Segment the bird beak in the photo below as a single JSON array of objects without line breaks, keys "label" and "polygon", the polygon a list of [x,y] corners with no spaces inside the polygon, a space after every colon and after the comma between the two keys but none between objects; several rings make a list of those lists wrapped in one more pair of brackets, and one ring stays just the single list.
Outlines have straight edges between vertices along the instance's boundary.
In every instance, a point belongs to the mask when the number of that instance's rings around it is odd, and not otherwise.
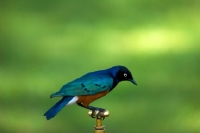
[{"label": "bird beak", "polygon": [[132,78],[131,80],[128,80],[137,86],[136,80],[135,82]]}]

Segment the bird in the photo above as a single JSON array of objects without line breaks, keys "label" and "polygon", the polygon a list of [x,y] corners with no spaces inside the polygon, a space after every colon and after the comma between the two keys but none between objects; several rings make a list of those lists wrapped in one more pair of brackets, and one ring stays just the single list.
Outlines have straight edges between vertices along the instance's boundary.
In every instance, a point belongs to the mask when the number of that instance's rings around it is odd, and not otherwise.
[{"label": "bird", "polygon": [[90,72],[66,84],[62,86],[60,90],[50,95],[50,98],[57,97],[61,97],[63,98],[59,101],[47,111],[44,115],[44,117],[45,115],[47,120],[49,120],[55,116],[63,107],[76,103],[79,106],[88,109],[92,111],[92,113],[91,117],[95,118],[94,117],[93,114],[97,111],[99,112],[95,115],[97,116],[101,114],[99,113],[106,110],[106,109],[97,107],[91,106],[89,104],[94,101],[104,96],[110,92],[116,87],[119,82],[124,81],[129,81],[135,85],[137,85],[136,81],[134,80],[132,75],[130,71],[125,66],[117,65],[119,66],[114,66],[107,69]]}]

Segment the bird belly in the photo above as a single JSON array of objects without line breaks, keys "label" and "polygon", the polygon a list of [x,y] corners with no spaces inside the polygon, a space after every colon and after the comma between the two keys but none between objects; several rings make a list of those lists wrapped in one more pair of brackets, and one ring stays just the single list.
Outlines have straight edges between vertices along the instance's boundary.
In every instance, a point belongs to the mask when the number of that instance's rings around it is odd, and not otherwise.
[{"label": "bird belly", "polygon": [[78,98],[77,96],[74,96],[73,99],[70,100],[66,105],[66,106],[70,105],[74,103],[77,103],[75,102],[79,99]]},{"label": "bird belly", "polygon": [[86,95],[78,96],[78,101],[77,99],[76,103],[80,103],[84,106],[86,107],[87,106],[92,102],[95,101],[95,100],[100,98],[106,95],[109,91],[109,89],[108,90],[92,95]]}]

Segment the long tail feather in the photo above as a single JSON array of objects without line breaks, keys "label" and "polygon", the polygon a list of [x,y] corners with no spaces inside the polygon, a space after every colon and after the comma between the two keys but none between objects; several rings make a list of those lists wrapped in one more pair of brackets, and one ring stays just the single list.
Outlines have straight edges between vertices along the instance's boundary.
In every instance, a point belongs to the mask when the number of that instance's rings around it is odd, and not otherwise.
[{"label": "long tail feather", "polygon": [[64,97],[58,102],[47,111],[47,112],[43,115],[46,116],[47,120],[49,120],[55,116],[72,98],[73,100],[73,96],[66,96]]}]

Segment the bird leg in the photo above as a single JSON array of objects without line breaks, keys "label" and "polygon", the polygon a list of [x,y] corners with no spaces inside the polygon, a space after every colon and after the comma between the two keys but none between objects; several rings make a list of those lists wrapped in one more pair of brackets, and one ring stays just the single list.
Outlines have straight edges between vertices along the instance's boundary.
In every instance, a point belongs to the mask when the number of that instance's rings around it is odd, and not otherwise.
[{"label": "bird leg", "polygon": [[[92,111],[91,117],[94,118],[96,117],[94,115],[96,110],[99,112],[96,114],[97,118],[100,116],[100,113],[105,111],[106,109],[96,107],[90,106],[84,106],[80,103],[78,103],[76,104],[84,108],[88,109]],[[105,118],[104,116],[103,119]]]}]

